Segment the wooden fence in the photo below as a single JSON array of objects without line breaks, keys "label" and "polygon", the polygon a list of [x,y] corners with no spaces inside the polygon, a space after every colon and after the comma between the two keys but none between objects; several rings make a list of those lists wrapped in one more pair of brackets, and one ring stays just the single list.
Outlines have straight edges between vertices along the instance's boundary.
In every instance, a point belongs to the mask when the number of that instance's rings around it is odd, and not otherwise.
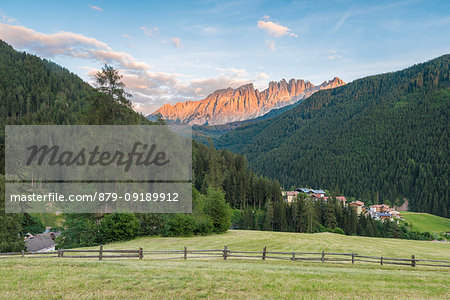
[{"label": "wooden fence", "polygon": [[230,249],[226,246],[222,249],[216,249],[196,250],[185,247],[181,250],[148,250],[144,251],[142,247],[137,250],[105,250],[101,244],[98,250],[81,250],[61,249],[56,251],[42,252],[26,252],[0,253],[0,259],[4,259],[13,257],[32,258],[58,257],[59,258],[95,258],[101,260],[105,258],[129,258],[148,259],[152,260],[193,259],[219,258],[225,260],[235,259],[264,260],[276,259],[281,260],[299,261],[347,263],[372,263],[382,265],[402,265],[414,267],[418,266],[439,267],[450,267],[450,261],[438,260],[419,259],[414,255],[409,258],[397,258],[361,255],[354,253],[309,252],[291,252],[269,251],[265,247],[260,251],[235,251]]}]

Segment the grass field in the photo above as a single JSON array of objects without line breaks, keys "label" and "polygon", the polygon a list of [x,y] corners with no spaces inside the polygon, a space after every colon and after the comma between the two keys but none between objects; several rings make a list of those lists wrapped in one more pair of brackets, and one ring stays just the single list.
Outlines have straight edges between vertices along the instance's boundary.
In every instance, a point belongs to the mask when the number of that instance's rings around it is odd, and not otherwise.
[{"label": "grass field", "polygon": [[445,218],[433,215],[426,213],[402,212],[401,214],[405,221],[412,225],[412,229],[422,232],[429,232],[434,233],[445,232],[450,231],[450,219]]},{"label": "grass field", "polygon": [[336,252],[349,253],[354,252],[363,255],[409,258],[414,254],[417,258],[450,260],[450,243],[393,239],[388,239],[354,236],[350,236],[328,233],[304,234],[294,233],[236,230],[231,230],[224,234],[199,237],[174,238],[152,237],[143,237],[131,241],[109,244],[107,249],[137,249],[142,246],[146,250],[181,250],[186,246],[190,249],[222,249],[226,244],[230,250],[261,251],[266,245],[267,251],[306,252]]},{"label": "grass field", "polygon": [[[162,261],[129,259],[125,260],[64,259],[52,258],[0,259],[0,299],[27,298],[81,299],[116,298],[209,298],[213,299],[284,298],[336,297],[341,298],[431,298],[442,299],[450,297],[450,270],[442,268],[381,266],[375,265],[280,261],[210,260]],[[202,237],[180,238],[141,238],[128,242],[106,245],[105,249],[134,249],[140,246],[146,249],[180,249],[185,246],[189,248],[221,248],[226,244],[230,249],[259,250],[265,245],[271,250],[319,251],[323,249],[344,252],[354,251],[366,254],[406,257],[412,253],[423,258],[450,259],[450,244],[429,242],[350,237],[326,233],[309,235],[303,234],[245,231],[231,231],[225,234]]]}]

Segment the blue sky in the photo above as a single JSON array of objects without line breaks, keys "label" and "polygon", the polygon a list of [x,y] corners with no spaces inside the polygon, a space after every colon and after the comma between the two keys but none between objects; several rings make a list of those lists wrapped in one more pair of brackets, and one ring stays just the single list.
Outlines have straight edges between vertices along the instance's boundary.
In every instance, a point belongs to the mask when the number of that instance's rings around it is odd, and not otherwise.
[{"label": "blue sky", "polygon": [[149,113],[166,103],[201,99],[218,88],[236,87],[252,81],[258,89],[264,89],[271,80],[301,78],[317,84],[337,76],[347,82],[369,75],[397,70],[450,52],[450,1],[207,1],[24,1],[1,1],[0,6],[0,37],[18,49],[27,51],[56,62],[81,76],[86,81],[92,81],[91,75],[105,63],[112,64],[121,71],[133,98],[136,110]]}]

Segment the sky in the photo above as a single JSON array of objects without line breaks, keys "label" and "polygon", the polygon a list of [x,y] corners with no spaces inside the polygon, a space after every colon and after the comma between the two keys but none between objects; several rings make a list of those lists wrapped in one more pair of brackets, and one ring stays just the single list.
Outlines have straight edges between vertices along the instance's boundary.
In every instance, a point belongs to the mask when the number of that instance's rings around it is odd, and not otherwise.
[{"label": "sky", "polygon": [[239,86],[251,82],[260,90],[266,89],[269,81],[294,78],[308,80],[317,85],[336,76],[347,82],[370,75],[394,71],[450,53],[450,1],[257,1],[214,1],[210,0],[190,1],[117,1],[95,0],[89,1],[53,0],[38,1],[32,0],[10,1],[1,0],[0,5],[0,38],[19,50],[28,52],[53,61],[75,73],[93,85],[93,74],[106,63],[112,65],[122,73],[128,90],[132,95],[135,110],[148,114],[165,104],[202,99],[217,89]]}]

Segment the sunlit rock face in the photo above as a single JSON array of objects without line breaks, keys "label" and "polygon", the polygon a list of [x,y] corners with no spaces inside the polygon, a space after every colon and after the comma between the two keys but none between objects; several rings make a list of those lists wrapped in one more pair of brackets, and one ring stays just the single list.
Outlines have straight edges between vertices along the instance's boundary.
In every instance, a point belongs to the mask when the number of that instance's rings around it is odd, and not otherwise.
[{"label": "sunlit rock face", "polygon": [[153,113],[152,115],[161,115],[163,119],[180,122],[184,124],[197,125],[209,124],[212,125],[223,124],[235,121],[240,121],[257,117],[265,114],[273,109],[282,107],[293,103],[308,97],[317,91],[324,89],[335,88],[346,84],[340,79],[336,77],[329,81],[325,81],[321,85],[315,86],[308,81],[292,79],[287,82],[284,78],[279,82],[270,82],[269,87],[261,92],[254,88],[253,84],[244,85],[236,89],[229,88],[216,91],[204,99],[199,101],[193,101],[179,102],[174,105],[166,104]]}]

